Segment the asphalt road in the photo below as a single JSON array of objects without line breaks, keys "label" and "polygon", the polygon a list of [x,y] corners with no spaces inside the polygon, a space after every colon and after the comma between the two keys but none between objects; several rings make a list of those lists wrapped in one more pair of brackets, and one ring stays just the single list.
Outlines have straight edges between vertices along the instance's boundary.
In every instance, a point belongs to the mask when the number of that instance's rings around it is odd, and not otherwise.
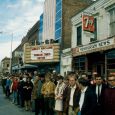
[{"label": "asphalt road", "polygon": [[2,87],[0,85],[0,115],[33,115],[36,113],[29,111],[25,111],[24,108],[20,108],[19,106],[12,104],[11,100],[7,99],[3,93],[2,91]]}]

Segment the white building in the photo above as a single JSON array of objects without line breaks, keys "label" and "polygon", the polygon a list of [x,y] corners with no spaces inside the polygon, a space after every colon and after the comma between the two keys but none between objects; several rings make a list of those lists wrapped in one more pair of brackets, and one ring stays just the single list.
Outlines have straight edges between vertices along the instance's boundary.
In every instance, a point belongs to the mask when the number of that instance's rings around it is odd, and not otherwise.
[{"label": "white building", "polygon": [[43,42],[46,40],[55,39],[55,22],[56,8],[56,0],[45,0],[44,5],[44,9],[43,18],[44,16],[43,21]]},{"label": "white building", "polygon": [[71,48],[67,48],[69,49],[66,49],[62,51],[61,60],[61,75],[65,76],[65,75],[69,74],[67,73],[70,72],[72,69],[72,59]]},{"label": "white building", "polygon": [[103,75],[106,77],[108,71],[114,71],[115,73],[115,0],[99,0],[81,12],[77,14],[71,19],[72,25],[72,45],[73,67],[72,69],[79,71],[83,71],[88,72],[89,75],[92,75],[94,71],[95,72],[100,73],[98,74]]}]

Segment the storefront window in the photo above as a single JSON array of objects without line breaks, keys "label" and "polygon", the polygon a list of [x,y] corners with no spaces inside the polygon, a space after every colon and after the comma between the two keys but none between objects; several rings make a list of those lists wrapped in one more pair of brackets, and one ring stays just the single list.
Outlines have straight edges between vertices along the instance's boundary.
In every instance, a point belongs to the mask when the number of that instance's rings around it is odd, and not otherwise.
[{"label": "storefront window", "polygon": [[111,51],[106,54],[107,58],[107,70],[114,70],[115,72],[115,50],[113,50]]},{"label": "storefront window", "polygon": [[78,58],[74,58],[73,63],[74,63],[73,66],[74,64],[74,69],[77,70],[81,71],[85,71],[85,57],[76,57]]}]

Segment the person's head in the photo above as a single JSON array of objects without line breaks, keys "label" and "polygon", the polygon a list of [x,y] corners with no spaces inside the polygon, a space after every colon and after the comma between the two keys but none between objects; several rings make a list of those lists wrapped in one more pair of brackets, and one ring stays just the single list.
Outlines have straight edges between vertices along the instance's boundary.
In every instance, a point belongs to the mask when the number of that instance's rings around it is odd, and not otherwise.
[{"label": "person's head", "polygon": [[60,84],[63,80],[63,76],[59,75],[58,77],[58,81]]},{"label": "person's head", "polygon": [[65,76],[63,80],[63,81],[67,86],[69,84],[69,80],[67,76]]},{"label": "person's head", "polygon": [[37,75],[39,73],[36,71],[34,71],[34,75]]},{"label": "person's head", "polygon": [[19,77],[20,81],[24,78],[22,76]]},{"label": "person's head", "polygon": [[107,76],[107,81],[110,86],[115,87],[115,74],[111,73]]},{"label": "person's head", "polygon": [[40,74],[40,78],[42,82],[43,81],[45,80],[45,75],[44,74]]},{"label": "person's head", "polygon": [[77,77],[75,73],[74,72],[70,72],[68,75],[69,85],[73,87],[74,85],[75,87]]},{"label": "person's head", "polygon": [[55,69],[54,71],[53,69],[52,74],[55,75],[57,74]]},{"label": "person's head", "polygon": [[30,82],[31,80],[31,78],[29,77],[27,77],[27,82]]},{"label": "person's head", "polygon": [[88,80],[82,77],[78,79],[79,88],[82,89],[87,86],[88,86]]},{"label": "person's head", "polygon": [[102,75],[96,74],[95,77],[95,81],[97,85],[101,85],[103,81],[102,77],[100,76]]},{"label": "person's head", "polygon": [[40,77],[38,73],[35,77],[35,80],[40,80]]},{"label": "person's head", "polygon": [[46,73],[45,77],[45,81],[48,82],[51,80],[51,74],[50,73]]},{"label": "person's head", "polygon": [[83,78],[87,80],[88,80],[88,76],[87,73],[81,73],[81,78]]}]

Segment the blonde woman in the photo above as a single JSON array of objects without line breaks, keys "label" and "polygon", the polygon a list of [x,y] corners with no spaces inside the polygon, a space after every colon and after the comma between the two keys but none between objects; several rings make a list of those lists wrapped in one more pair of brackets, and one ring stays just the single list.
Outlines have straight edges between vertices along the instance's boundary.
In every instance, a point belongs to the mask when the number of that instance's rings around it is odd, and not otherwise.
[{"label": "blonde woman", "polygon": [[63,111],[63,92],[66,86],[66,85],[63,81],[63,77],[61,76],[59,76],[57,85],[55,91],[55,110],[57,114],[58,115],[62,115]]}]

